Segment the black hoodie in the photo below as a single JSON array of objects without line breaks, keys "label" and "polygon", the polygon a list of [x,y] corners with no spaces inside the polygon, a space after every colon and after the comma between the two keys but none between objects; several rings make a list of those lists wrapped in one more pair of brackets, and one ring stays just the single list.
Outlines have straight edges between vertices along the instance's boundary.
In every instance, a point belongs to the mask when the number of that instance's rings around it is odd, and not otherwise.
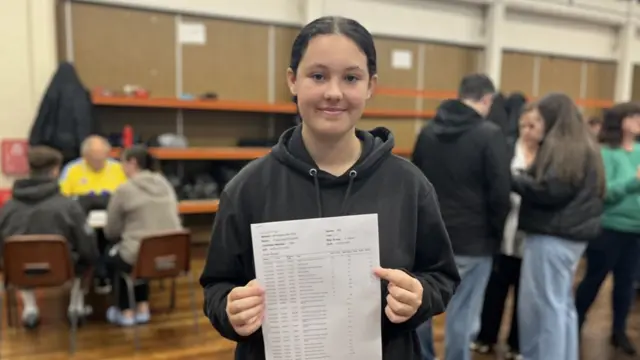
[{"label": "black hoodie", "polygon": [[490,256],[499,250],[506,218],[510,209],[510,156],[504,134],[497,125],[484,119],[473,109],[458,100],[450,100],[442,103],[434,119],[423,128],[417,140],[413,155],[413,161],[422,171],[433,185],[438,196],[443,217],[455,254],[466,256]]},{"label": "black hoodie", "polygon": [[77,202],[61,195],[57,181],[49,179],[32,178],[15,181],[12,191],[12,199],[5,204],[0,211],[0,246],[8,236],[17,235],[32,235],[36,234],[61,235],[69,242],[72,257],[76,266],[76,272],[80,274],[94,264],[99,255],[94,231],[86,224],[86,216],[81,207]]},{"label": "black hoodie", "polygon": [[[245,285],[255,277],[250,228],[253,223],[373,213],[378,213],[379,229],[380,263],[382,267],[403,269],[420,281],[424,289],[423,304],[411,319],[401,324],[393,324],[381,312],[383,360],[421,360],[419,344],[414,329],[428,319],[444,311],[460,280],[455,265],[449,239],[442,221],[435,192],[424,176],[409,162],[391,153],[395,141],[387,129],[378,128],[370,132],[356,131],[363,144],[361,159],[344,175],[336,177],[319,170],[304,146],[301,134],[301,125],[285,131],[270,154],[247,165],[234,177],[221,194],[219,210],[215,219],[206,263],[200,281],[205,293],[204,312],[222,336],[238,342],[235,358],[239,360],[265,360],[263,339],[261,329],[249,337],[241,337],[233,329],[226,314],[226,297],[232,288]],[[382,282],[382,310],[386,306],[387,286]]]}]

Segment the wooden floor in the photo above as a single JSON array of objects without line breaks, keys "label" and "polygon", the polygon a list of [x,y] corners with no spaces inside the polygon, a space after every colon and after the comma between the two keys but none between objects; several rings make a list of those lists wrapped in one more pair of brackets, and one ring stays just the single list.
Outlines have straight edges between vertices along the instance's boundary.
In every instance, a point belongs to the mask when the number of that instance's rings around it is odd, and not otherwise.
[{"label": "wooden floor", "polygon": [[[150,324],[140,327],[140,332],[142,348],[137,354],[134,350],[132,330],[119,328],[99,321],[92,322],[79,330],[77,342],[78,350],[74,359],[176,359],[193,360],[198,359],[221,360],[232,360],[234,344],[220,337],[202,314],[202,291],[196,284],[197,308],[200,332],[196,334],[194,330],[192,313],[190,307],[188,282],[180,280],[178,284],[177,308],[173,313],[162,313],[168,304],[168,286],[163,290],[153,283],[151,303],[155,313]],[[58,311],[53,310],[63,308],[60,293],[47,294],[40,305],[43,314],[43,325],[37,331],[27,331],[20,328],[8,328],[5,323],[2,329],[2,359],[48,360],[68,359],[68,327]],[[583,360],[627,359],[623,355],[614,353],[607,344],[610,326],[610,282],[607,282],[590,314],[589,319],[583,334]],[[640,347],[640,312],[634,311],[629,322],[629,333],[636,344]],[[443,328],[444,316],[435,319],[435,337],[437,353],[442,357],[443,347]],[[202,251],[195,251],[194,272],[196,279],[203,266]],[[488,360],[496,357],[476,356],[474,360]]]}]

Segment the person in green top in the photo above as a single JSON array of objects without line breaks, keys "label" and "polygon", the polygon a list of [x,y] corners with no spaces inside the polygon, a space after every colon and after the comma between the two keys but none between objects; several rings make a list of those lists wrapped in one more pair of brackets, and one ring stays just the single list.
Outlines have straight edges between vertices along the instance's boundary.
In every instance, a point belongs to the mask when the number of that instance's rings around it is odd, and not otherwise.
[{"label": "person in green top", "polygon": [[634,290],[633,286],[640,256],[640,144],[635,141],[640,132],[640,105],[633,103],[621,103],[605,111],[602,127],[599,133],[599,137],[606,176],[606,190],[605,205],[602,221],[602,232],[598,239],[589,243],[586,253],[587,263],[586,274],[576,291],[576,306],[581,329],[587,312],[593,302],[605,277],[612,271],[614,278],[613,301],[613,320],[611,344],[630,355],[636,354],[636,350],[626,334],[626,320],[632,303]]}]

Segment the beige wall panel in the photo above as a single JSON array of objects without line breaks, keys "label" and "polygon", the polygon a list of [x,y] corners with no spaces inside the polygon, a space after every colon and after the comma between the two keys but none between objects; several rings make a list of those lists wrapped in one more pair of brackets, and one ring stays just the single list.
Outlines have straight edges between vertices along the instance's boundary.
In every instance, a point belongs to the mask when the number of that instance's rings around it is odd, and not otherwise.
[{"label": "beige wall panel", "polygon": [[193,22],[205,24],[207,33],[207,40],[205,45],[183,45],[182,50],[183,65],[182,69],[184,93],[198,95],[208,92],[215,92],[221,100],[239,100],[268,102],[268,26],[227,20],[184,17],[182,22]]},{"label": "beige wall panel", "polygon": [[141,86],[149,90],[154,97],[175,97],[175,35],[174,16],[169,14],[73,2],[72,7],[72,18],[74,61],[79,74],[87,87],[92,88],[101,87],[120,92],[125,84],[129,84]]},{"label": "beige wall panel", "polygon": [[500,90],[507,95],[514,92],[521,92],[530,96],[534,93],[534,77],[535,55],[509,52],[503,52]]}]

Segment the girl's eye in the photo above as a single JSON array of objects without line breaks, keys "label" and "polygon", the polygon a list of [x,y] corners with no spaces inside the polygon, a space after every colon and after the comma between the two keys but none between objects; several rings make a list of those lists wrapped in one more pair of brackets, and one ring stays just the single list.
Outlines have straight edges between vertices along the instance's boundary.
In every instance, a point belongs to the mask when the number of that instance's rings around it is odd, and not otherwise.
[{"label": "girl's eye", "polygon": [[355,82],[359,80],[357,76],[352,75],[348,75],[344,78],[348,81],[346,82]]},{"label": "girl's eye", "polygon": [[314,80],[319,81],[323,80],[324,78],[325,77],[321,74],[317,73],[316,74],[312,74],[311,76]]}]

